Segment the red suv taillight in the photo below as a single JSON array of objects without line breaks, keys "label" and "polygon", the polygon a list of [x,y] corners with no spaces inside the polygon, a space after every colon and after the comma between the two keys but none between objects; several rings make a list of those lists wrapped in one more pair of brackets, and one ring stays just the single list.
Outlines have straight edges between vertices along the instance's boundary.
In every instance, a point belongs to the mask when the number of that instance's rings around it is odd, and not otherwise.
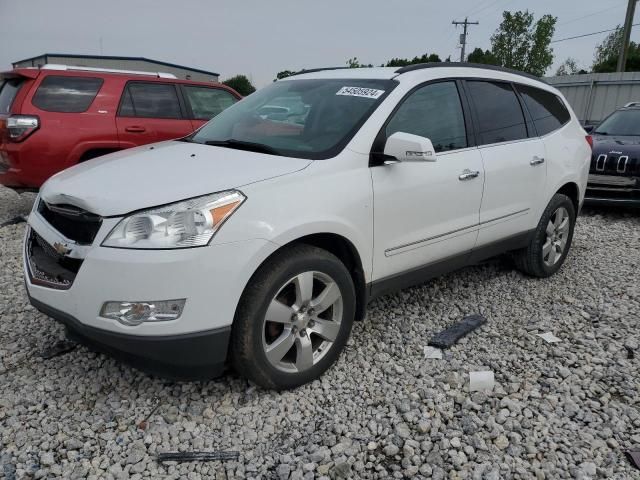
[{"label": "red suv taillight", "polygon": [[590,135],[586,135],[585,138],[591,149],[593,150],[593,137]]},{"label": "red suv taillight", "polygon": [[20,115],[12,115],[6,118],[6,126],[8,133],[8,139],[13,142],[21,142],[39,128],[40,125],[38,116]]}]

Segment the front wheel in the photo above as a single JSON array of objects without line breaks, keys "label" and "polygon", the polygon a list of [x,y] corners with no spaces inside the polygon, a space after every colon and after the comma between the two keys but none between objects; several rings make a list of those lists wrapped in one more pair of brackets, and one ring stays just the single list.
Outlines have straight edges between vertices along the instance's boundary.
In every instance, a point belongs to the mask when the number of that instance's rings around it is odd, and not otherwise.
[{"label": "front wheel", "polygon": [[232,362],[237,372],[264,388],[284,389],[293,388],[317,378],[335,362],[348,339],[355,313],[356,298],[354,285],[348,270],[340,260],[329,252],[310,245],[296,245],[277,253],[263,264],[250,281],[244,293],[235,316],[230,347]]},{"label": "front wheel", "polygon": [[564,262],[571,246],[576,219],[576,213],[574,205],[570,198],[562,194],[555,194],[544,211],[528,247],[514,253],[514,259],[519,270],[530,275],[543,278],[551,276],[559,270]]}]

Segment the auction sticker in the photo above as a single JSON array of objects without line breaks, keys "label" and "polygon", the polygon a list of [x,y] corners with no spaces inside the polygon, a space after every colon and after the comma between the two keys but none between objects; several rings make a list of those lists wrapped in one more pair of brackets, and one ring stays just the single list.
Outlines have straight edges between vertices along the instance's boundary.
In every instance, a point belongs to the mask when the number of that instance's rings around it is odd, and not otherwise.
[{"label": "auction sticker", "polygon": [[376,99],[380,97],[386,91],[382,90],[360,87],[343,86],[335,95],[353,96]]}]

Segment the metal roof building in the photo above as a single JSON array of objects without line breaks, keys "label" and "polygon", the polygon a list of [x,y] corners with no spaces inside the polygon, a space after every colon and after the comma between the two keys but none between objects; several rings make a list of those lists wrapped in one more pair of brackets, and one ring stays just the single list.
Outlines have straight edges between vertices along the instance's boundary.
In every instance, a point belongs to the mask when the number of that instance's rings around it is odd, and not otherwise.
[{"label": "metal roof building", "polygon": [[26,67],[38,67],[48,64],[58,64],[97,68],[108,68],[113,69],[171,73],[180,79],[188,79],[196,81],[206,81],[217,82],[220,74],[199,69],[141,57],[106,56],[102,55],[83,55],[60,53],[46,53],[41,55],[13,62],[13,68]]},{"label": "metal roof building", "polygon": [[615,73],[595,73],[550,77],[543,79],[548,83],[561,91],[574,110],[580,121],[586,124],[598,123],[615,110],[631,102],[640,101],[640,72],[619,72]]}]

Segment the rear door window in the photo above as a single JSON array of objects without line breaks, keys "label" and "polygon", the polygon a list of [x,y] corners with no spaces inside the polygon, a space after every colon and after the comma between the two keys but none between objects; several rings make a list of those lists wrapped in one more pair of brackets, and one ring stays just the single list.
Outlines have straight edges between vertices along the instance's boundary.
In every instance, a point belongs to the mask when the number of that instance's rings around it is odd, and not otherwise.
[{"label": "rear door window", "polygon": [[527,139],[527,130],[523,111],[515,92],[509,83],[482,81],[468,81],[467,85],[476,111],[476,118],[480,144],[490,144],[523,139]]},{"label": "rear door window", "polygon": [[11,106],[22,84],[23,80],[20,78],[12,78],[6,80],[0,84],[0,114],[6,114],[10,113]]},{"label": "rear door window", "polygon": [[103,83],[102,79],[98,78],[59,76],[50,75],[44,78],[36,91],[32,100],[33,105],[42,110],[54,112],[71,113],[77,113],[86,111],[94,100]]},{"label": "rear door window", "polygon": [[520,93],[529,112],[533,120],[538,135],[542,136],[556,130],[569,121],[570,115],[566,107],[559,97],[552,93],[536,88],[523,85],[517,85],[516,88]]},{"label": "rear door window", "polygon": [[223,89],[194,86],[183,86],[185,93],[193,114],[193,119],[200,120],[209,120],[217,115],[237,101],[235,97]]},{"label": "rear door window", "polygon": [[177,119],[182,118],[181,110],[175,85],[156,83],[135,82],[129,83],[125,89],[119,110],[118,115],[126,117],[158,118]]}]

